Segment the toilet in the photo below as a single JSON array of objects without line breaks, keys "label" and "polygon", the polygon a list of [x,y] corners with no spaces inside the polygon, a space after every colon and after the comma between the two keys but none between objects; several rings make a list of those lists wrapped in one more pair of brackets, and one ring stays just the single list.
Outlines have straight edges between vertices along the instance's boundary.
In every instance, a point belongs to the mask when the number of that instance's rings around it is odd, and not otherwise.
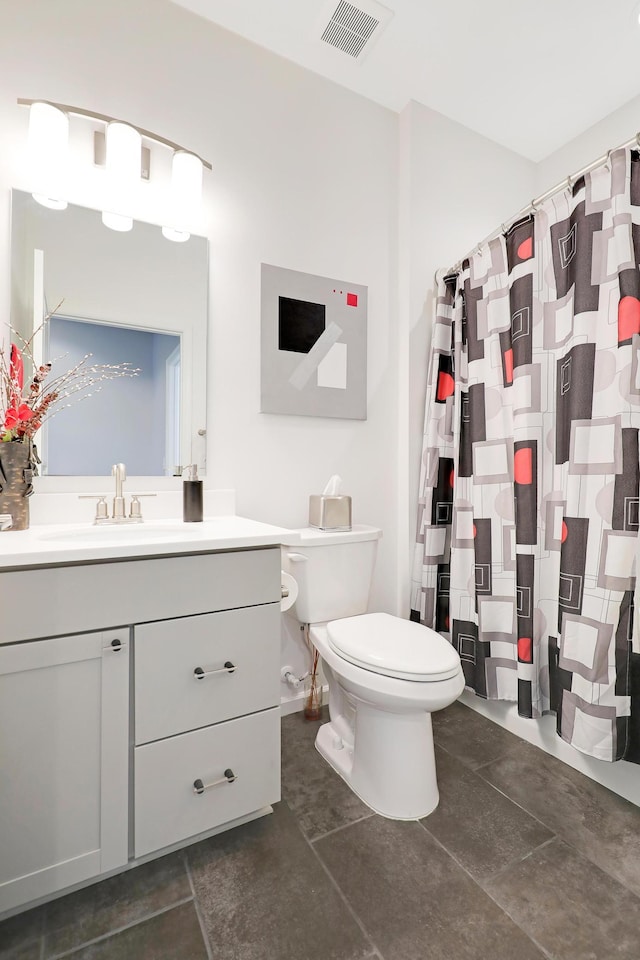
[{"label": "toilet", "polygon": [[451,704],[464,690],[464,677],[458,653],[444,637],[420,624],[383,613],[366,613],[380,529],[359,525],[346,532],[308,528],[296,531],[290,545],[282,545],[282,568],[295,579],[299,590],[291,613],[309,627],[310,638],[320,655],[329,688],[329,721],[319,728],[315,744],[318,751],[363,801],[378,814],[391,819],[410,820],[425,817],[435,809],[439,801],[430,714]]}]

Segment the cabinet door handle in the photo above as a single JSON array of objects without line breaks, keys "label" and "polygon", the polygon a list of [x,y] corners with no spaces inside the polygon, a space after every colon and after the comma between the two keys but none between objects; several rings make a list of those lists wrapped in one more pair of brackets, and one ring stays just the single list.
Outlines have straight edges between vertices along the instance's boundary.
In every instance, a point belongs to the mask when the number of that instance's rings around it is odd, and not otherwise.
[{"label": "cabinet door handle", "polygon": [[202,779],[196,779],[193,784],[193,792],[197,795],[202,795],[204,791],[222,784],[231,784],[237,780],[237,778],[232,769],[229,768],[224,771],[224,777],[210,783],[203,783]]},{"label": "cabinet door handle", "polygon": [[122,644],[121,640],[116,638],[111,641],[111,647],[114,651],[115,652],[120,652],[122,648]]},{"label": "cabinet door handle", "polygon": [[208,676],[223,674],[231,674],[239,668],[230,661],[226,661],[222,668],[211,670],[205,670],[201,667],[196,667],[193,672],[196,680],[201,680]]}]

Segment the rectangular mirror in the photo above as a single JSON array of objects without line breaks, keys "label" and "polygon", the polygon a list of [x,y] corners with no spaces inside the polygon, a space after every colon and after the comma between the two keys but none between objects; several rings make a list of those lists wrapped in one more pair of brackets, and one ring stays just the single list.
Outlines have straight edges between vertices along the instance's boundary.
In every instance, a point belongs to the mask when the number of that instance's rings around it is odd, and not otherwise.
[{"label": "rectangular mirror", "polygon": [[[11,324],[26,341],[40,325],[44,316],[61,304],[35,343],[35,357],[53,363],[52,373],[63,373],[89,353],[96,364],[130,363],[140,374],[103,383],[98,393],[75,403],[47,420],[35,438],[42,459],[41,474],[53,476],[109,476],[112,463],[125,462],[130,475],[146,476],[173,475],[179,467],[196,461],[201,471],[205,469],[207,320],[208,314],[208,241],[192,235],[186,243],[175,243],[164,238],[159,227],[136,221],[129,232],[121,233],[104,227],[99,211],[71,205],[62,211],[47,209],[26,193],[13,189],[11,241]],[[32,372],[25,369],[25,384]]]}]

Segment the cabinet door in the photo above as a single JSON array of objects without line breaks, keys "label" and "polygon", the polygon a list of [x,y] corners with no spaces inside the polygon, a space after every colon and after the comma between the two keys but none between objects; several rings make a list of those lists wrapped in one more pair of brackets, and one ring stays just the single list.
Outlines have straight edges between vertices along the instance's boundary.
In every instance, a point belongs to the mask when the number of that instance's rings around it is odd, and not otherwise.
[{"label": "cabinet door", "polygon": [[128,726],[129,630],[119,630],[0,646],[0,913],[127,863],[128,850]]}]

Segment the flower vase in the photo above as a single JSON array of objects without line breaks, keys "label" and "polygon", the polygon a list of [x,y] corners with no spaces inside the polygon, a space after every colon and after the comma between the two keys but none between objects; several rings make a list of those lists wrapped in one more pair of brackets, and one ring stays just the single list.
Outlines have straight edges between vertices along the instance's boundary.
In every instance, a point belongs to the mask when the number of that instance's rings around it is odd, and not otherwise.
[{"label": "flower vase", "polygon": [[37,454],[31,440],[9,441],[0,442],[0,514],[10,514],[13,522],[10,530],[26,530],[29,526],[29,498],[33,492],[32,479],[37,472]]}]

